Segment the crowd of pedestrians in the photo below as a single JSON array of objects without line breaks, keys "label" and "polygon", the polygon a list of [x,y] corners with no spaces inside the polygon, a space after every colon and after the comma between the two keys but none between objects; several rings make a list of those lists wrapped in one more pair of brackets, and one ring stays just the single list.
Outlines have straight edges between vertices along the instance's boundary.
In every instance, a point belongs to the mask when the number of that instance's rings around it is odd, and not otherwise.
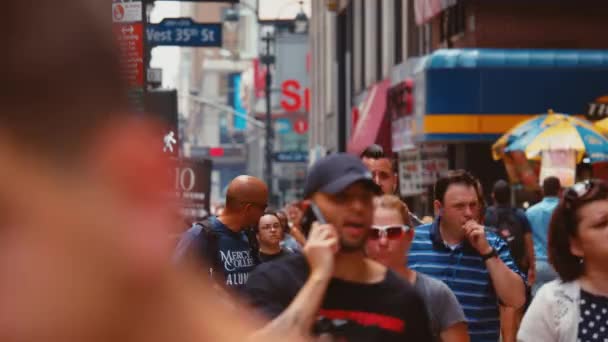
[{"label": "crowd of pedestrians", "polygon": [[[333,338],[337,340],[490,341],[528,341],[563,340],[564,323],[551,320],[554,315],[568,313],[568,334],[584,341],[605,332],[601,292],[590,279],[582,286],[564,285],[563,279],[578,280],[582,272],[564,277],[554,263],[568,255],[584,254],[581,243],[572,243],[572,237],[576,237],[576,214],[557,223],[550,220],[561,193],[559,179],[550,176],[543,183],[544,199],[526,211],[512,206],[511,189],[507,181],[497,180],[492,189],[492,204],[487,207],[479,180],[465,170],[450,171],[439,179],[434,187],[434,218],[423,225],[396,194],[398,180],[394,161],[374,144],[366,149],[359,157],[338,153],[322,158],[309,169],[303,201],[286,207],[285,212],[257,211],[250,223],[254,235],[241,234],[237,239],[254,254],[256,247],[242,241],[253,238],[258,243],[257,259],[252,258],[239,299],[243,305],[259,313],[261,337],[276,334],[298,338]],[[602,200],[604,183],[596,181],[569,189],[562,201],[570,211],[590,202]],[[590,313],[589,323],[598,327],[571,333],[573,314],[582,322],[586,311]],[[537,285],[554,280],[533,300]],[[588,209],[598,215],[596,226],[605,224],[600,210]],[[553,229],[571,229],[551,240]],[[182,242],[192,240],[192,228],[183,235]],[[582,256],[571,258],[579,268],[583,268]],[[556,243],[565,243],[557,253],[550,255]],[[570,300],[572,308],[563,305],[563,300]],[[225,213],[211,220],[222,221]],[[258,187],[265,194],[261,181],[257,180]],[[177,249],[178,254],[185,254],[182,246]],[[233,285],[228,276],[224,285]],[[579,302],[594,306],[578,307]]]},{"label": "crowd of pedestrians", "polygon": [[[166,236],[180,221],[166,195],[172,190],[165,180],[170,163],[158,148],[158,126],[150,120],[129,113],[126,93],[107,18],[105,2],[81,1],[19,0],[6,3],[0,27],[6,35],[7,52],[0,55],[6,89],[0,92],[0,311],[0,341],[147,341],[412,341],[607,341],[608,331],[608,183],[594,179],[563,189],[556,177],[543,180],[544,199],[526,211],[512,207],[508,182],[497,180],[492,189],[492,205],[486,207],[480,182],[466,170],[453,170],[442,176],[433,187],[434,216],[420,221],[395,194],[399,185],[394,161],[377,146],[370,146],[360,157],[339,152],[322,158],[309,168],[302,200],[276,212],[268,209],[268,188],[261,179],[242,175],[230,182],[222,212],[187,227],[176,246]],[[45,84],[45,92],[32,92],[32,84]]]},{"label": "crowd of pedestrians", "polygon": [[264,336],[276,334],[298,338],[314,337],[329,340],[494,341],[601,341],[608,336],[608,299],[604,282],[603,231],[608,223],[608,185],[601,181],[581,183],[566,190],[560,201],[562,189],[558,178],[548,176],[543,183],[544,199],[526,211],[512,206],[512,190],[507,181],[499,180],[492,187],[491,205],[486,206],[480,182],[466,170],[450,171],[439,179],[434,187],[434,219],[422,224],[395,193],[397,188],[395,162],[375,145],[365,150],[359,158],[345,154],[333,154],[319,160],[310,168],[302,202],[288,206],[285,212],[264,212],[253,229],[259,245],[258,255],[262,263],[249,273],[241,299],[262,318],[258,333]]}]

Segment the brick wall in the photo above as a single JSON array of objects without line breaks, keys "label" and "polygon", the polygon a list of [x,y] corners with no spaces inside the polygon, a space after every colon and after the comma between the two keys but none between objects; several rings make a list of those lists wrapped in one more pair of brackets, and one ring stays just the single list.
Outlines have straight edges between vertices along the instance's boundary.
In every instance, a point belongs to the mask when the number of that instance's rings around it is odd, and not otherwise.
[{"label": "brick wall", "polygon": [[[514,0],[508,1],[466,0],[467,32],[453,41],[453,47],[514,48],[560,48],[583,49],[603,49],[608,48],[608,40],[606,36],[608,32],[608,1],[556,1],[542,0],[528,1]],[[433,20],[433,31],[439,31],[439,20]],[[470,24],[474,20],[474,31],[470,31]]]}]

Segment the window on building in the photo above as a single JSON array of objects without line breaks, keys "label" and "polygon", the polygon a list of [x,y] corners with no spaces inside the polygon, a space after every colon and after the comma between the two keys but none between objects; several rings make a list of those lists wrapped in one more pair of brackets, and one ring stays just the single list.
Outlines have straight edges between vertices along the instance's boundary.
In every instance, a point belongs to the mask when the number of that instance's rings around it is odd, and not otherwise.
[{"label": "window on building", "polygon": [[430,25],[429,23],[425,23],[423,24],[418,26],[418,31],[417,29],[418,37],[418,55],[422,55],[426,54],[429,49],[428,48],[428,38],[430,38]]},{"label": "window on building", "polygon": [[464,1],[458,1],[455,5],[451,6],[445,10],[441,12],[439,17],[440,21],[439,30],[440,28],[439,36],[440,42],[449,48],[452,46],[452,41],[453,37],[464,33],[466,29],[466,22]]},{"label": "window on building", "polygon": [[454,20],[455,26],[454,30],[455,34],[460,34],[465,32],[466,30],[466,13],[465,2],[463,1],[459,1],[454,7],[454,15],[455,19]]},{"label": "window on building", "polygon": [[[364,25],[365,17],[363,11],[363,5],[362,0],[352,0],[349,5],[350,9],[349,10],[352,14],[350,17],[350,25],[347,30],[352,30],[352,40],[353,44],[352,55],[352,73],[353,81],[351,84],[354,92],[358,92],[362,90],[364,86],[365,72],[365,38]],[[338,40],[343,38],[338,37]]]},{"label": "window on building", "polygon": [[439,39],[441,43],[447,42],[449,37],[448,34],[448,29],[447,27],[449,24],[448,16],[446,11],[444,11],[440,13],[439,18],[439,24],[440,30],[439,35]]},{"label": "window on building", "polygon": [[415,16],[414,1],[404,0],[403,6],[406,6],[407,10],[406,26],[407,30],[405,32],[407,35],[407,54],[403,59],[407,59],[408,57],[419,56],[423,54],[422,49],[422,26],[418,26],[415,20]]},{"label": "window on building", "polygon": [[362,15],[360,16],[361,24],[361,44],[362,50],[360,51],[361,59],[361,79],[362,83],[359,85],[357,90],[365,89],[366,61],[366,52],[365,54],[366,40],[365,38],[366,34],[366,22],[364,12],[365,14],[365,4],[363,0],[360,0],[357,5],[359,6],[359,11]]},{"label": "window on building", "polygon": [[394,63],[397,65],[403,62],[403,41],[402,43],[403,37],[403,20],[402,16],[403,6],[402,0],[394,0],[394,31],[395,35],[394,54]]},{"label": "window on building", "polygon": [[376,49],[377,53],[376,60],[376,80],[381,79],[383,74],[383,57],[382,53],[383,47],[383,34],[382,25],[383,19],[382,21],[383,7],[383,1],[376,1],[377,6],[376,9]]},{"label": "window on building", "polygon": [[343,29],[346,33],[346,49],[345,54],[350,56],[350,63],[345,63],[345,67],[349,68],[347,75],[349,75],[350,89],[352,96],[353,87],[351,86],[355,84],[354,79],[355,69],[353,59],[352,57],[355,50],[354,41],[355,34],[354,33],[354,9],[353,3],[354,2],[350,1],[345,12],[345,26]]},{"label": "window on building", "polygon": [[395,14],[394,16],[395,8],[395,0],[382,0],[381,11],[381,18],[379,19],[382,29],[381,36],[382,40],[381,46],[382,50],[382,73],[378,76],[380,80],[390,77],[392,69],[396,64],[395,59]]}]

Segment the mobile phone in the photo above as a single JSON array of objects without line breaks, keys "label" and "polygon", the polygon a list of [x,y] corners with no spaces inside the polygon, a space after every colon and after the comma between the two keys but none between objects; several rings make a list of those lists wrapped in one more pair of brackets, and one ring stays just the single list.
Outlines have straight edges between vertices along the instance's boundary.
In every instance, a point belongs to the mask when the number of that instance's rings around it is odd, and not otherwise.
[{"label": "mobile phone", "polygon": [[311,209],[318,222],[321,224],[326,224],[327,222],[318,206],[313,202],[311,200],[310,207]]}]

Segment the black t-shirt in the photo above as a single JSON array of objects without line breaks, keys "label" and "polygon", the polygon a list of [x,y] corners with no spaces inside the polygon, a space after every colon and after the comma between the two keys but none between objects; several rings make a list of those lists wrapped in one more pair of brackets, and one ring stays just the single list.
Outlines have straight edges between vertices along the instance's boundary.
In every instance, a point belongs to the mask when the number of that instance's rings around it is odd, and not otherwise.
[{"label": "black t-shirt", "polygon": [[[329,333],[338,341],[432,341],[427,313],[422,299],[411,285],[405,282],[389,269],[383,282],[372,284],[355,283],[334,278],[330,281],[319,311],[314,329],[314,334]],[[246,292],[252,306],[267,315],[270,319],[274,318],[287,308],[307,279],[309,272],[307,261],[302,254],[294,253],[270,263],[263,263],[251,273],[246,288]]]},{"label": "black t-shirt", "polygon": [[293,252],[284,248],[282,248],[280,252],[275,254],[266,254],[260,251],[259,254],[260,260],[262,263],[271,261],[284,256],[292,254]]}]

